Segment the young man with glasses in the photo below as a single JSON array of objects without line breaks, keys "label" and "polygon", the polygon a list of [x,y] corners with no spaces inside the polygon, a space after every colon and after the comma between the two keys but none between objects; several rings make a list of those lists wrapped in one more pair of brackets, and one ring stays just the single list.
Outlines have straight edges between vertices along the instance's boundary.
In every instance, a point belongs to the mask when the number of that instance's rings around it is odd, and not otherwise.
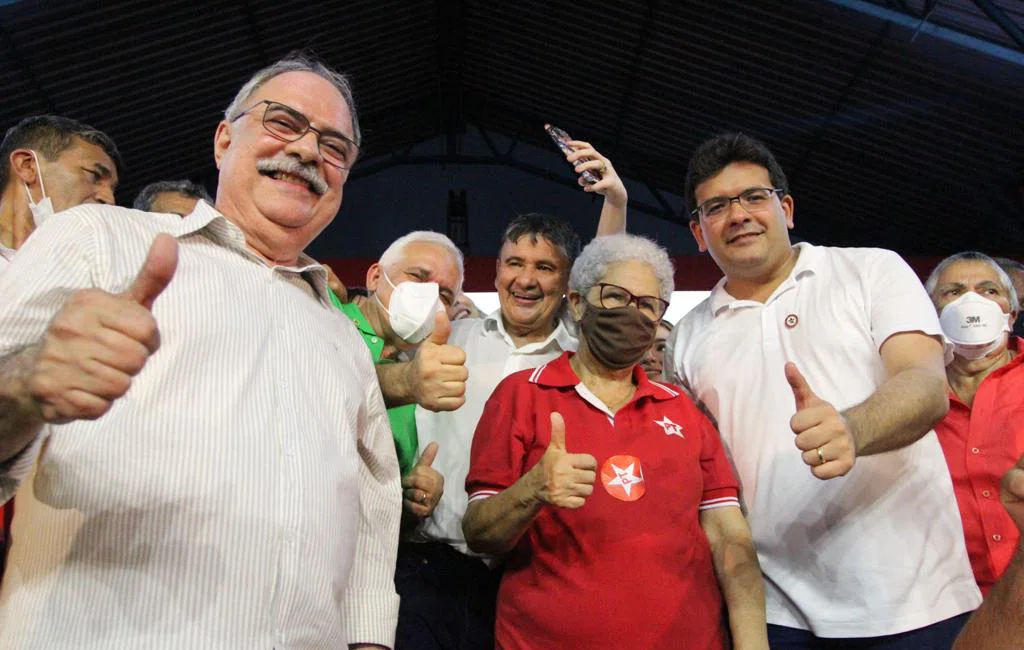
[{"label": "young man with glasses", "polygon": [[833,248],[789,243],[795,206],[781,167],[764,144],[741,134],[725,134],[700,145],[687,171],[685,198],[691,211],[690,228],[701,251],[708,251],[725,275],[705,301],[682,319],[669,339],[666,376],[688,387],[714,415],[736,467],[765,579],[769,634],[773,648],[948,648],[980,597],[967,558],[951,483],[932,427],[947,411],[941,330],[927,294],[912,270],[894,252],[878,249]]}]

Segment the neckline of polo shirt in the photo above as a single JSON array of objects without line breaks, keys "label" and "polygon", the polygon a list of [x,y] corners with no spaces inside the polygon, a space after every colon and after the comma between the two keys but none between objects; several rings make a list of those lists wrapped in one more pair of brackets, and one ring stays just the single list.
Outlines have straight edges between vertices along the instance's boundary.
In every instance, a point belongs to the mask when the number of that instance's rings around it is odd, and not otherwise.
[{"label": "neckline of polo shirt", "polygon": [[553,342],[557,342],[561,350],[565,351],[571,348],[575,342],[575,338],[564,321],[561,317],[556,318],[556,325],[554,329],[544,340],[528,343],[517,348],[505,329],[499,309],[484,318],[483,329],[485,333],[489,331],[495,333],[512,345],[513,352],[520,352],[525,348],[529,348],[528,353],[533,353],[546,348]]},{"label": "neckline of polo shirt", "polygon": [[817,274],[813,264],[821,259],[821,252],[818,247],[806,242],[798,242],[791,247],[798,249],[798,257],[791,272],[764,302],[745,299],[738,299],[730,295],[725,287],[728,278],[722,277],[712,290],[711,303],[712,315],[716,316],[724,310],[757,307],[766,307],[788,291],[796,287],[796,281],[809,274]]},{"label": "neckline of polo shirt", "polygon": [[[557,358],[538,367],[531,376],[530,381],[544,387],[561,388],[573,388],[580,384],[585,385],[572,368],[570,360],[576,353],[567,351]],[[674,399],[680,395],[679,391],[674,391],[664,384],[650,381],[638,363],[633,369],[633,378],[636,383],[636,390],[630,402],[636,401],[644,396],[660,401]]]}]

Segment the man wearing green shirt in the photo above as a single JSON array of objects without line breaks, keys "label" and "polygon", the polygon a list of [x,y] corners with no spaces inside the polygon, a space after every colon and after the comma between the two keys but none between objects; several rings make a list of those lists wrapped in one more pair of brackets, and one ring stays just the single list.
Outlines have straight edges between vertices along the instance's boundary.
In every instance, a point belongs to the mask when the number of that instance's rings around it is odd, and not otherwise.
[{"label": "man wearing green shirt", "polygon": [[[423,393],[425,384],[435,383],[449,400],[461,399],[465,381],[464,354],[460,349],[446,344],[449,326],[445,310],[460,292],[463,278],[463,258],[460,250],[443,234],[427,231],[418,231],[403,236],[390,245],[378,262],[368,267],[366,283],[370,295],[346,304],[336,301],[336,305],[356,326],[378,367],[378,378],[389,406],[388,413],[403,478],[405,512],[420,517],[429,516],[440,499],[443,488],[443,477],[430,466],[437,451],[436,445],[426,449],[418,463],[416,457],[418,444],[414,414],[417,392]],[[408,372],[402,376],[392,371],[402,366]],[[402,381],[421,386],[397,387]],[[411,363],[398,363],[404,357],[411,357]]]}]

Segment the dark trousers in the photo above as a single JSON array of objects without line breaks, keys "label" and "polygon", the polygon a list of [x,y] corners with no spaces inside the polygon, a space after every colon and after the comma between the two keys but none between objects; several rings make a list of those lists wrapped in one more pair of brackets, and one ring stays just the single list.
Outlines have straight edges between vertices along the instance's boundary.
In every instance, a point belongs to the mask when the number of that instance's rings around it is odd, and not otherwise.
[{"label": "dark trousers", "polygon": [[400,543],[395,577],[396,589],[401,598],[396,638],[395,650],[493,650],[496,596],[501,574],[500,569],[490,569],[480,559],[467,556],[444,543]]},{"label": "dark trousers", "polygon": [[969,618],[970,613],[965,613],[916,630],[885,636],[861,638],[820,638],[805,630],[773,625],[768,625],[769,646],[773,650],[950,650],[958,634]]}]

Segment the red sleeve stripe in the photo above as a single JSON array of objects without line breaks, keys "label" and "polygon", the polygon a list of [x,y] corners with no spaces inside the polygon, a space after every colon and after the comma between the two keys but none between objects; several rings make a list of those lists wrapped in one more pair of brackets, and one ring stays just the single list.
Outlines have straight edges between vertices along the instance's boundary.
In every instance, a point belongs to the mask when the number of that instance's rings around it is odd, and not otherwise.
[{"label": "red sleeve stripe", "polygon": [[737,497],[726,497],[724,498],[710,499],[701,502],[698,508],[699,511],[726,507],[741,507]]},{"label": "red sleeve stripe", "polygon": [[501,491],[498,490],[486,489],[474,492],[470,495],[468,501],[472,502],[475,500],[487,498],[496,495]]}]

